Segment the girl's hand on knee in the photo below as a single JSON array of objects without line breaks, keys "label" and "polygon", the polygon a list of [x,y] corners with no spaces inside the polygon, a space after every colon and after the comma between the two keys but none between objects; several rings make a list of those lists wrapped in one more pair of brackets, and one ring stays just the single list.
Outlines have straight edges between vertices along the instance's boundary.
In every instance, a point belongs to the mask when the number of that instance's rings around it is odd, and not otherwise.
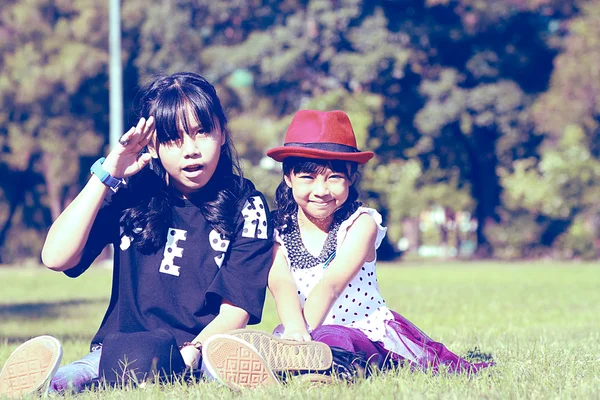
[{"label": "girl's hand on knee", "polygon": [[200,361],[201,355],[200,351],[193,345],[186,345],[179,350],[185,363],[185,365],[193,369],[197,369]]},{"label": "girl's hand on knee", "polygon": [[293,330],[286,330],[282,336],[282,339],[292,340],[299,341],[312,341],[312,339],[309,333],[304,329],[304,330],[300,329],[297,329]]},{"label": "girl's hand on knee", "polygon": [[135,174],[145,167],[151,159],[151,155],[147,153],[139,155],[140,152],[151,140],[155,131],[155,121],[152,116],[147,119],[141,117],[136,126],[129,129],[119,140],[119,142],[115,148],[111,150],[103,164],[103,168],[114,177],[119,178],[125,178]]}]

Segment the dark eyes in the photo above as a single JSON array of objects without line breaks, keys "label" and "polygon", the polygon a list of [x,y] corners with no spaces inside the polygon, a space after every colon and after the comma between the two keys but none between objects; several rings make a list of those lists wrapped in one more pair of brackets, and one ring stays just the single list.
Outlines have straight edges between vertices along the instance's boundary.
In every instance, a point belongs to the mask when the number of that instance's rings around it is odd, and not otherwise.
[{"label": "dark eyes", "polygon": [[[194,138],[195,137],[199,135],[204,136],[209,134],[211,133],[206,131],[202,128],[198,128],[197,130],[191,132],[190,137]],[[179,138],[171,140],[167,142],[165,142],[165,144],[171,146],[176,145],[174,146],[179,146],[183,143],[183,139],[184,138],[180,137]]]},{"label": "dark eyes", "polygon": [[[327,179],[331,180],[332,179],[337,180],[346,178],[341,174],[332,174],[327,177]],[[300,179],[309,180],[314,180],[315,178],[315,176],[309,175],[300,175],[298,176]]]},{"label": "dark eyes", "polygon": [[164,142],[164,145],[169,146],[180,146],[183,142],[181,138],[177,138],[179,139],[174,139]]}]

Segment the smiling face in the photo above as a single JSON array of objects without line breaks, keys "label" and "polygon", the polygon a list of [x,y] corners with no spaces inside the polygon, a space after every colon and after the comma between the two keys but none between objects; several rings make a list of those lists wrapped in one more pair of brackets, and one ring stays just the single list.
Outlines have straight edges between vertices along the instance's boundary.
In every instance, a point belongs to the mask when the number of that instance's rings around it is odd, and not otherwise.
[{"label": "smiling face", "polygon": [[334,212],[344,204],[348,198],[350,186],[352,182],[347,173],[339,172],[332,170],[329,166],[324,166],[316,171],[306,172],[291,172],[284,177],[286,184],[291,188],[293,197],[298,206],[298,211],[299,217],[304,216],[310,220],[325,222],[332,220]]},{"label": "smiling face", "polygon": [[213,175],[219,162],[222,147],[225,141],[225,135],[221,130],[218,124],[213,124],[212,131],[207,131],[200,122],[191,107],[187,105],[183,116],[177,120],[177,130],[180,138],[161,142],[149,147],[150,152],[154,157],[158,157],[168,175],[169,183],[186,197],[205,186]]}]

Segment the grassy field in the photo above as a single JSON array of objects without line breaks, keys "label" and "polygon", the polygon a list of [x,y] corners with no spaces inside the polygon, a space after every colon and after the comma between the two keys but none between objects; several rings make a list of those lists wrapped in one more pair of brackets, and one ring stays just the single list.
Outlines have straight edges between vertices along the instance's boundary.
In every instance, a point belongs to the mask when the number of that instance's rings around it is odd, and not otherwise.
[{"label": "grassy field", "polygon": [[[440,341],[456,353],[463,355],[476,347],[485,353],[492,353],[498,365],[486,373],[473,378],[438,375],[400,370],[386,373],[350,386],[342,383],[319,387],[306,387],[297,382],[275,388],[234,393],[213,383],[163,386],[79,394],[76,399],[167,398],[235,399],[258,398],[275,399],[298,398],[373,399],[420,398],[450,399],[487,398],[497,399],[600,398],[600,265],[572,263],[454,263],[415,262],[402,264],[381,264],[378,273],[381,290],[389,306],[405,316],[436,340]],[[110,270],[94,268],[78,279],[70,279],[61,274],[35,268],[1,268],[0,276],[0,362],[6,359],[17,344],[38,334],[51,334],[60,339],[64,347],[63,363],[70,362],[84,355],[104,313],[110,289]],[[266,306],[264,320],[257,328],[269,331],[278,323],[273,304],[270,298]]]}]

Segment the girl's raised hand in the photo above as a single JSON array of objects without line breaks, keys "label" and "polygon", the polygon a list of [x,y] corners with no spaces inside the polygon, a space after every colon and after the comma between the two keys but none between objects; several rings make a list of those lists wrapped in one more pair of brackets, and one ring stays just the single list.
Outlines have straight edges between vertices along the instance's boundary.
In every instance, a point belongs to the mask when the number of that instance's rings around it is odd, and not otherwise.
[{"label": "girl's raised hand", "polygon": [[103,164],[103,168],[114,177],[119,178],[125,178],[134,175],[146,166],[151,159],[151,155],[147,152],[139,156],[139,153],[151,140],[155,131],[155,121],[152,116],[147,119],[141,117],[137,125],[128,130],[121,138],[115,148],[111,150]]}]

